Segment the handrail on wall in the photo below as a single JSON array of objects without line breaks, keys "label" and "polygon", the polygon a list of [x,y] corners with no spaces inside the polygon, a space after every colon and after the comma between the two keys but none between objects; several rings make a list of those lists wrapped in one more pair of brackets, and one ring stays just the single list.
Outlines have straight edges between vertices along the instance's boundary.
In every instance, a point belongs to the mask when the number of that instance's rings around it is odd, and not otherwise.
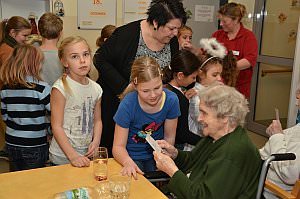
[{"label": "handrail on wall", "polygon": [[262,77],[266,76],[268,73],[281,73],[288,72],[292,72],[292,69],[282,69],[280,70],[262,70],[261,74],[261,78]]}]

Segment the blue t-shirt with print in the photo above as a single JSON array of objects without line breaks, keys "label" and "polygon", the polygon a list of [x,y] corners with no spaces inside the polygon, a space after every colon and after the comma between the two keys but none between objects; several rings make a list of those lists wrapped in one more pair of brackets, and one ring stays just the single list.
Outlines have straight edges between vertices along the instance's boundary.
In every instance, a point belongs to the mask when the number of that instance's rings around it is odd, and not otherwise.
[{"label": "blue t-shirt with print", "polygon": [[[129,128],[128,137],[126,148],[128,152],[130,157],[134,160],[147,160],[153,158],[153,150],[150,145],[146,142],[145,137],[146,134],[150,134],[155,140],[164,139],[164,121],[167,119],[174,119],[180,116],[180,111],[179,102],[176,94],[172,92],[167,89],[163,89],[166,95],[165,103],[160,111],[152,114],[144,112],[140,106],[138,100],[138,96],[136,91],[127,94],[120,104],[114,118],[115,123],[124,128]],[[176,129],[174,129],[175,134]]]}]

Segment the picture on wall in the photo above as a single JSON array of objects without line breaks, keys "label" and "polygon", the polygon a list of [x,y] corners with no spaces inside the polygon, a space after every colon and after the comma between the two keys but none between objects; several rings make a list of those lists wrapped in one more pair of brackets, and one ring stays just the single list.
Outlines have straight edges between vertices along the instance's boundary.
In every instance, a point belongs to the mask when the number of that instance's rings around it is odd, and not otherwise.
[{"label": "picture on wall", "polygon": [[116,0],[94,0],[90,1],[82,0],[77,0],[78,2],[78,15],[77,13],[78,18],[77,21],[78,25],[78,29],[101,29],[106,25],[110,24],[112,25],[116,25],[116,15],[117,5]]}]

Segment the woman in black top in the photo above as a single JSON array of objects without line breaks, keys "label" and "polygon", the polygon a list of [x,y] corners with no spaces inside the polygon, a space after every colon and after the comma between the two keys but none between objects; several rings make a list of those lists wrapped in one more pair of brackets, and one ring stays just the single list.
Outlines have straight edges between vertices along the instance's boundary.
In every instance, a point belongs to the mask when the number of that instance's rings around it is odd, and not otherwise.
[{"label": "woman in black top", "polygon": [[118,107],[119,103],[118,95],[128,86],[130,74],[131,66],[134,59],[141,56],[147,56],[154,57],[162,68],[169,65],[173,54],[177,52],[179,48],[178,42],[176,37],[179,29],[182,25],[186,23],[187,17],[182,4],[181,0],[153,0],[150,5],[147,12],[147,19],[136,21],[120,27],[115,30],[113,34],[97,51],[94,57],[94,63],[100,74],[98,82],[103,89],[102,103],[101,107],[103,126],[102,136],[100,145],[108,148],[111,157],[111,151],[113,140],[114,130],[115,124],[112,119]]}]

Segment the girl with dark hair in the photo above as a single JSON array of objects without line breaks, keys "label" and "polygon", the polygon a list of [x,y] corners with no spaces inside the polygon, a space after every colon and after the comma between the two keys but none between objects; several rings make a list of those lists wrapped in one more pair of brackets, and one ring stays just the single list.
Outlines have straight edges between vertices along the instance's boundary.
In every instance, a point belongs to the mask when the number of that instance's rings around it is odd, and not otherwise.
[{"label": "girl with dark hair", "polygon": [[163,79],[166,83],[166,88],[174,92],[177,96],[179,100],[181,115],[178,119],[178,125],[177,123],[176,133],[175,146],[180,149],[184,149],[184,144],[186,143],[194,145],[200,140],[200,136],[197,135],[191,132],[188,127],[188,118],[189,102],[188,98],[184,94],[184,90],[182,90],[182,87],[186,87],[191,84],[195,82],[200,64],[199,58],[189,51],[185,50],[181,50],[171,61],[170,66],[166,67],[163,72],[164,72]]},{"label": "girl with dark hair", "polygon": [[[218,82],[222,82],[228,85],[232,86],[235,84],[236,76],[237,76],[236,61],[231,52],[226,55],[226,49],[224,46],[217,42],[215,38],[208,39],[200,39],[200,45],[202,52],[200,56],[201,65],[198,71],[197,81],[193,89],[198,94],[190,98],[189,115],[189,130],[198,135],[202,136],[202,125],[198,121],[199,113],[200,115],[199,109],[200,99],[198,95],[205,87],[209,86]],[[184,150],[191,150],[194,146],[186,144]],[[224,70],[226,71],[224,76]]]}]

